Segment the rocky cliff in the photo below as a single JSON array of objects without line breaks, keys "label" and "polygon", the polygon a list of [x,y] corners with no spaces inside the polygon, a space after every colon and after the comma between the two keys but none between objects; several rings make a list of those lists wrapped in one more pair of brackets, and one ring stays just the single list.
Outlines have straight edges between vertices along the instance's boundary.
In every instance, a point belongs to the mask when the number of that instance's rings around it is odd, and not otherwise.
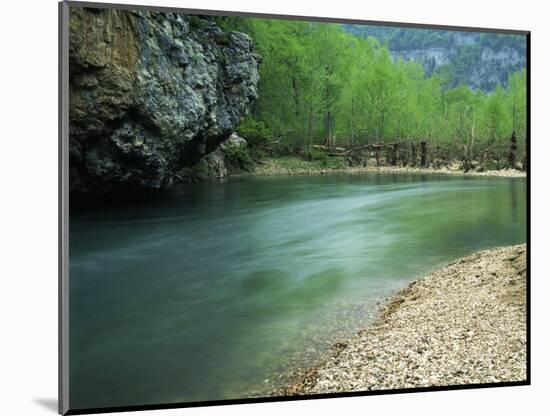
[{"label": "rocky cliff", "polygon": [[382,44],[387,46],[393,58],[417,62],[423,66],[427,75],[431,75],[436,71],[444,74],[444,78],[448,78],[449,86],[453,87],[464,83],[474,89],[480,89],[487,92],[494,90],[498,84],[506,85],[509,74],[526,67],[526,37],[521,35],[490,33],[464,32],[428,29],[403,28],[363,25],[343,25],[346,30],[358,36],[375,38]]},{"label": "rocky cliff", "polygon": [[70,7],[70,190],[81,192],[107,192],[122,189],[157,189],[169,186],[180,179],[183,172],[215,149],[232,134],[251,103],[257,96],[259,56],[255,53],[250,38],[242,33],[223,31],[208,17],[163,13],[89,9]]}]

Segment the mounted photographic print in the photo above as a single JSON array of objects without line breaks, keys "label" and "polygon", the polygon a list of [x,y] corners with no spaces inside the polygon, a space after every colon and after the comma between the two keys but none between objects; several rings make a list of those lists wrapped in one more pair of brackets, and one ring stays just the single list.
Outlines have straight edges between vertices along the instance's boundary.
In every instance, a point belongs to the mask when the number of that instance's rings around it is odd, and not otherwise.
[{"label": "mounted photographic print", "polygon": [[529,32],[195,10],[68,1],[60,3],[60,413],[69,414],[178,407],[529,384]]}]

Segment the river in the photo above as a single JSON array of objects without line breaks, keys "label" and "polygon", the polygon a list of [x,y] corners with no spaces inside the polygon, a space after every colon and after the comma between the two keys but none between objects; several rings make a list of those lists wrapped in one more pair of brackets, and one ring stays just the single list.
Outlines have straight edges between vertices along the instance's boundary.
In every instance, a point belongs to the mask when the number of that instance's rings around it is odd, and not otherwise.
[{"label": "river", "polygon": [[281,382],[278,377],[293,368],[310,365],[337,340],[348,337],[375,318],[377,305],[412,280],[458,257],[480,249],[526,242],[526,179],[381,174],[278,177],[241,177],[227,181],[184,185],[145,201],[70,212],[70,386],[71,408],[81,408],[185,402],[226,399],[264,395],[268,389]]}]

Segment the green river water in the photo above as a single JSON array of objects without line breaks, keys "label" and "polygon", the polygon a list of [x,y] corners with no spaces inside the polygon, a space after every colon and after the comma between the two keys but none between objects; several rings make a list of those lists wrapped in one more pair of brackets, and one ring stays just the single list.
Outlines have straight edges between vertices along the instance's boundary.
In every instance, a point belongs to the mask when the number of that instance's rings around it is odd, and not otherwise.
[{"label": "green river water", "polygon": [[229,399],[262,395],[292,368],[309,366],[337,340],[350,336],[373,320],[378,304],[410,281],[454,259],[480,249],[526,242],[526,180],[520,179],[378,174],[277,177],[234,178],[225,183],[205,183],[186,185],[143,202],[71,212],[70,225],[70,392],[71,408],[137,405]]}]

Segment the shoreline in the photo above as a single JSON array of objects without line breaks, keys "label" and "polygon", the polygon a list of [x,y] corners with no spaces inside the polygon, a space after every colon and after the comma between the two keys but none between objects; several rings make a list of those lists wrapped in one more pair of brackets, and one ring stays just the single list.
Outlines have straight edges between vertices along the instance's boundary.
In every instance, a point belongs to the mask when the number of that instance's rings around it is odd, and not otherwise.
[{"label": "shoreline", "polygon": [[386,301],[374,322],[346,341],[335,343],[329,356],[312,367],[302,370],[294,383],[271,393],[288,396],[360,391],[400,389],[406,388],[489,383],[526,380],[526,243],[480,251],[454,261],[428,275],[412,282]]},{"label": "shoreline", "polygon": [[526,172],[514,169],[490,170],[481,172],[473,171],[465,173],[455,164],[450,168],[446,167],[440,168],[431,168],[388,166],[346,167],[322,167],[313,162],[309,162],[294,158],[294,160],[273,158],[265,160],[263,164],[256,166],[253,171],[231,176],[271,176],[296,175],[348,174],[392,173],[407,174],[435,174],[459,176],[490,177],[526,178]]}]

